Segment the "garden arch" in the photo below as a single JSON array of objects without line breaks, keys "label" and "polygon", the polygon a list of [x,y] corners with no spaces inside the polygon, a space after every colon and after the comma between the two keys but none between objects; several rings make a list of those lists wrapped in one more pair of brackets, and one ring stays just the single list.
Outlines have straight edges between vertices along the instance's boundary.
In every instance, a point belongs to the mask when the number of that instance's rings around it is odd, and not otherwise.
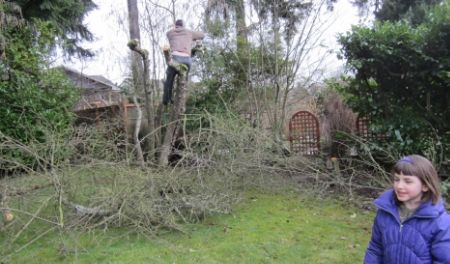
[{"label": "garden arch", "polygon": [[292,116],[289,123],[289,134],[290,148],[291,152],[298,153],[305,155],[318,155],[320,148],[320,139],[319,124],[318,120],[315,115],[307,111],[299,111]]}]

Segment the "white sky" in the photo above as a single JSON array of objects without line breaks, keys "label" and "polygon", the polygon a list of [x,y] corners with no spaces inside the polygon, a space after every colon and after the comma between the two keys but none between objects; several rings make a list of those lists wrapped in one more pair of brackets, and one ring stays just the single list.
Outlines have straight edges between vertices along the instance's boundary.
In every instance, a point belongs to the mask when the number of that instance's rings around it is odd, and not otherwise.
[{"label": "white sky", "polygon": [[58,58],[58,63],[62,64],[85,74],[90,75],[101,75],[109,79],[113,82],[119,84],[124,79],[126,71],[125,67],[127,54],[129,50],[127,46],[128,38],[126,33],[123,28],[119,27],[116,12],[122,11],[126,12],[127,9],[126,0],[94,0],[98,7],[89,13],[85,20],[87,26],[94,36],[93,42],[85,42],[82,46],[89,49],[95,53],[95,57],[88,59],[81,59],[73,58],[72,62],[67,61],[63,62],[61,58]]},{"label": "white sky", "polygon": [[[93,0],[99,7],[89,13],[85,21],[88,27],[95,36],[95,40],[90,43],[85,43],[83,46],[92,50],[97,55],[92,59],[85,59],[81,60],[75,59],[71,62],[63,62],[61,58],[57,59],[57,64],[62,64],[88,75],[101,75],[118,84],[123,80],[126,75],[126,60],[129,50],[126,45],[128,40],[126,26],[128,21],[123,21],[121,26],[118,25],[118,14],[121,13],[122,18],[127,10],[127,0]],[[334,10],[327,19],[334,21],[327,32],[324,44],[330,49],[337,51],[338,48],[336,40],[337,34],[349,31],[352,24],[357,24],[359,20],[357,11],[349,2],[349,0],[339,0]],[[342,69],[343,62],[338,60],[334,52],[327,57],[326,66],[327,75],[332,75]]]}]

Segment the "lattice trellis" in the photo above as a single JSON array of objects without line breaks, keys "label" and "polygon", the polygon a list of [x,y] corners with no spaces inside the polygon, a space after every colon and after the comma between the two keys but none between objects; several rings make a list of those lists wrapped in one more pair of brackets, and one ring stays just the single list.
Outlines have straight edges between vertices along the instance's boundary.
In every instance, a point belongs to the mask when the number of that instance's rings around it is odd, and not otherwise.
[{"label": "lattice trellis", "polygon": [[384,134],[378,133],[374,133],[370,128],[371,120],[367,117],[362,116],[358,116],[356,120],[356,127],[358,136],[366,140],[370,140],[385,141],[389,138]]},{"label": "lattice trellis", "polygon": [[299,153],[305,155],[318,155],[320,148],[320,141],[319,124],[317,118],[311,113],[307,111],[299,111],[292,116],[289,123],[289,137],[291,152]]}]

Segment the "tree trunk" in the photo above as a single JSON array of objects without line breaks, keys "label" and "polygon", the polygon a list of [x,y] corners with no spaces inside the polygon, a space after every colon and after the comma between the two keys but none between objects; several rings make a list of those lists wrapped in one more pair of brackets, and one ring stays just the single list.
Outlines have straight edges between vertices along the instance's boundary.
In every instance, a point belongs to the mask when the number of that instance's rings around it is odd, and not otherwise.
[{"label": "tree trunk", "polygon": [[133,137],[137,154],[137,158],[139,162],[139,165],[143,168],[145,167],[145,163],[143,154],[139,138],[138,136],[141,125],[142,116],[142,112],[140,108],[140,106],[135,95],[133,97],[133,103],[135,104],[137,112],[137,118],[135,126],[135,130],[133,134]]},{"label": "tree trunk", "polygon": [[281,89],[280,85],[279,74],[279,48],[281,45],[279,18],[278,7],[277,5],[272,5],[272,28],[273,32],[274,52],[274,60],[275,62],[273,76],[274,76],[275,94],[273,117],[273,129],[275,140],[280,140],[281,136],[282,124],[280,124],[279,116],[280,94]]},{"label": "tree trunk", "polygon": [[248,57],[248,56],[246,52],[247,50],[248,42],[247,29],[245,21],[245,7],[244,2],[243,0],[239,0],[235,5],[236,23],[237,45],[237,50],[239,55],[247,55],[247,56],[244,57]]},{"label": "tree trunk", "polygon": [[165,132],[163,142],[160,153],[159,160],[159,164],[162,166],[167,166],[168,164],[172,146],[177,138],[180,128],[180,122],[185,111],[186,103],[187,78],[186,77],[187,71],[180,69],[179,72],[174,90],[175,93],[174,104],[171,109],[167,126]]},{"label": "tree trunk", "polygon": [[[129,27],[130,39],[136,39],[140,40],[139,16],[139,14],[137,4],[137,0],[127,0],[128,11],[129,23]],[[138,61],[140,60],[135,60]]]},{"label": "tree trunk", "polygon": [[146,149],[151,152],[155,147],[155,136],[151,133],[153,133],[155,127],[154,120],[152,113],[153,108],[150,100],[151,90],[149,86],[149,69],[148,52],[145,50],[140,48],[138,41],[132,39],[128,44],[129,48],[138,54],[139,54],[142,59],[143,65],[143,85],[145,96],[146,105],[145,108],[147,117],[146,122],[147,120],[147,126],[149,134],[147,135],[145,140],[146,144]]},{"label": "tree trunk", "polygon": [[240,62],[240,68],[235,74],[237,81],[238,79],[237,86],[246,89],[248,93],[248,101],[249,109],[245,109],[250,113],[251,124],[255,125],[259,124],[259,115],[260,117],[258,100],[254,89],[252,83],[248,81],[249,79],[249,72],[251,72],[250,65],[248,37],[248,31],[245,20],[245,5],[244,0],[238,0],[234,5],[236,20],[236,51],[238,58]]},{"label": "tree trunk", "polygon": [[[140,45],[140,34],[139,21],[138,23],[139,18],[139,14],[137,4],[137,0],[127,0],[128,7],[129,25],[129,29],[130,39],[138,43],[135,45]],[[139,94],[139,92],[143,91],[142,86],[142,79],[138,77],[141,76],[143,71],[143,66],[139,54],[135,53],[131,53],[131,58],[132,74],[135,92],[135,94]]]},{"label": "tree trunk", "polygon": [[[139,13],[137,4],[137,0],[127,0],[129,20],[129,32],[131,41],[129,44],[130,49],[134,51],[131,55],[132,74],[134,87],[134,96],[144,93],[145,95],[145,105],[147,128],[149,128],[150,134],[154,129],[154,123],[153,121],[150,98],[150,93],[148,85],[149,72],[148,65],[148,57],[146,52],[140,48],[140,38],[139,17]],[[151,136],[145,140],[146,151],[150,151],[154,149],[154,141]],[[136,147],[140,147],[138,153],[143,153],[141,148],[135,141]],[[135,134],[140,132],[135,130]],[[138,157],[139,161],[142,157]]]}]

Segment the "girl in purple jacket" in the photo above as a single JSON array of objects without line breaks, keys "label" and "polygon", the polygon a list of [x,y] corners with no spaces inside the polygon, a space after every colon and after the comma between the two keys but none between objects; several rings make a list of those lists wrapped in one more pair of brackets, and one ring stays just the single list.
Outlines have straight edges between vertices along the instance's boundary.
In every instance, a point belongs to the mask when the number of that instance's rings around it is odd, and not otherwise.
[{"label": "girl in purple jacket", "polygon": [[375,202],[378,209],[372,229],[372,236],[364,260],[365,264],[375,263],[406,264],[450,264],[450,216],[446,211],[440,193],[440,184],[437,172],[430,161],[420,155],[410,155],[402,158],[395,164],[392,171],[393,181],[393,188],[383,193]]}]

